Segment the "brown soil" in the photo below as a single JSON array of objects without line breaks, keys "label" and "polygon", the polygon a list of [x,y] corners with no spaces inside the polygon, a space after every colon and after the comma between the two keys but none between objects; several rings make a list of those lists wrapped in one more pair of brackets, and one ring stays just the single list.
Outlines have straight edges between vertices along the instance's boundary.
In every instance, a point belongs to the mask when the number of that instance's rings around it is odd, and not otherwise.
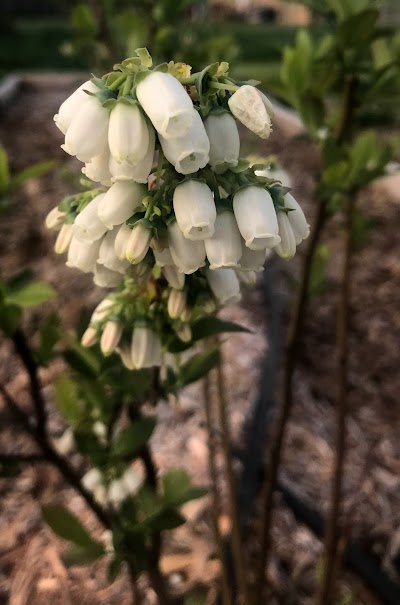
[{"label": "brown soil", "polygon": [[[394,177],[377,182],[358,201],[365,214],[379,222],[354,259],[351,304],[348,446],[344,492],[344,508],[351,535],[378,556],[386,572],[397,581],[400,546],[400,443],[398,439],[400,376],[397,370],[400,335],[399,288],[400,204],[399,181]],[[60,162],[60,169],[43,178],[30,180],[15,196],[12,211],[0,221],[1,276],[6,278],[25,266],[31,268],[36,276],[53,284],[58,292],[58,307],[66,327],[71,328],[85,305],[92,306],[102,295],[88,277],[66,267],[52,251],[54,236],[42,227],[48,211],[71,190],[77,164],[60,150],[61,135],[53,125],[52,117],[62,100],[83,80],[78,76],[27,78],[14,102],[0,119],[0,140],[10,155],[12,171],[19,170],[36,161],[55,158]],[[66,569],[59,558],[65,547],[41,522],[40,503],[63,502],[99,537],[101,529],[78,495],[65,485],[56,471],[44,465],[26,468],[17,479],[0,479],[0,602],[15,605],[130,603],[129,584],[123,575],[109,586],[104,562]],[[334,460],[335,355],[334,349],[336,289],[342,260],[339,220],[332,222],[325,239],[331,251],[325,292],[311,302],[306,319],[300,359],[295,376],[295,403],[285,445],[282,478],[301,496],[325,514],[329,507],[329,488]],[[253,329],[254,335],[230,335],[224,346],[225,371],[232,429],[237,442],[249,407],[257,394],[260,363],[268,347],[264,334],[266,312],[260,288],[244,295],[242,303],[224,311],[224,315]],[[184,465],[198,484],[208,485],[207,443],[200,387],[195,385],[184,392],[176,408],[163,401],[158,406],[159,424],[152,443],[159,471]],[[275,593],[270,603],[311,603],[316,583],[316,567],[322,545],[307,528],[297,523],[292,513],[278,499],[274,521],[274,558],[269,569]],[[188,523],[169,537],[161,566],[179,592],[200,584],[208,588],[211,600],[218,568],[213,553],[208,497],[185,506]],[[293,178],[295,194],[311,219],[313,212],[311,196],[319,159],[310,142],[277,125],[268,144],[256,143],[261,153],[276,153]],[[3,340],[0,347],[0,378],[17,400],[27,406],[26,377],[12,356],[9,344]],[[0,452],[30,451],[27,439],[10,426],[4,407],[0,407],[2,426]],[[379,603],[354,576],[346,573],[342,584],[343,594],[353,591],[355,603]],[[61,369],[57,364],[41,374],[46,399],[51,403],[51,380]],[[282,296],[287,300],[298,265],[298,259],[283,268],[288,277]],[[47,308],[31,313],[28,325],[34,327]],[[51,412],[51,429],[57,431],[62,426],[56,412]],[[229,518],[223,516],[220,523],[228,530]],[[147,590],[148,603],[154,602],[154,596]],[[289,600],[295,593],[297,601]]]}]

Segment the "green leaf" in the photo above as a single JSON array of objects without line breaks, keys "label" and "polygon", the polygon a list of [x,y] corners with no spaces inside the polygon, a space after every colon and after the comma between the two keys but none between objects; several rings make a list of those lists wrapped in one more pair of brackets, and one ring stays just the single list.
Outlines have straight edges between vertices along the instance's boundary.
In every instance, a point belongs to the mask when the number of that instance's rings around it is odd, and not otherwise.
[{"label": "green leaf", "polygon": [[121,566],[122,562],[120,558],[116,557],[114,558],[113,558],[108,567],[108,569],[107,573],[109,582],[112,583],[115,581],[119,574],[121,570]]},{"label": "green leaf", "polygon": [[15,305],[26,308],[38,305],[48,301],[55,297],[56,293],[54,289],[48,284],[44,282],[36,281],[23,286],[10,292],[6,293],[5,300],[7,304]]},{"label": "green leaf", "polygon": [[321,244],[317,246],[317,247],[313,258],[308,293],[311,299],[320,296],[325,290],[327,278],[327,269],[330,257],[330,252],[328,246]]},{"label": "green leaf", "polygon": [[206,489],[192,485],[191,480],[187,472],[182,469],[173,469],[165,474],[162,478],[163,490],[163,499],[168,505],[177,507],[188,501],[202,497],[207,493]]},{"label": "green leaf", "polygon": [[98,26],[96,18],[91,8],[86,3],[82,3],[77,5],[72,9],[71,14],[71,21],[76,30],[81,34],[90,37],[95,37],[98,32]]},{"label": "green leaf", "polygon": [[132,456],[141,451],[150,438],[155,427],[155,420],[151,418],[142,418],[136,421],[120,433],[116,438],[113,445],[112,455],[116,457],[123,457],[128,455]]},{"label": "green leaf", "polygon": [[0,327],[9,337],[15,332],[19,325],[21,321],[22,317],[22,310],[19,306],[13,305],[0,305]]},{"label": "green leaf", "polygon": [[322,99],[318,96],[309,93],[303,96],[302,96],[299,102],[299,109],[303,120],[308,129],[312,134],[316,134],[323,124],[325,116],[325,107]]},{"label": "green leaf", "polygon": [[77,384],[66,375],[61,375],[54,381],[54,395],[56,406],[63,416],[74,426],[78,425],[82,417],[82,404],[79,396]]},{"label": "green leaf", "polygon": [[8,156],[4,148],[0,144],[0,196],[5,194],[9,190],[10,186],[10,176],[8,162]]},{"label": "green leaf", "polygon": [[94,351],[92,351],[84,347],[77,341],[71,338],[67,337],[67,343],[69,346],[64,350],[63,355],[64,359],[75,372],[89,378],[98,378],[101,366],[99,358]]},{"label": "green leaf", "polygon": [[47,161],[39,162],[23,170],[13,177],[11,179],[10,186],[12,190],[22,185],[27,181],[32,178],[37,178],[44,175],[50,171],[55,167],[57,162],[54,160],[49,160]]},{"label": "green leaf", "polygon": [[379,15],[379,11],[374,9],[368,9],[359,14],[351,16],[344,21],[339,27],[337,36],[339,41],[344,48],[351,48],[358,47],[370,40],[373,34]]},{"label": "green leaf", "polygon": [[218,334],[232,332],[236,332],[253,333],[250,329],[233,322],[223,320],[216,317],[207,317],[198,320],[192,324],[192,340],[194,342],[207,337]]},{"label": "green leaf", "polygon": [[42,511],[43,519],[58,536],[75,544],[85,549],[99,548],[103,551],[102,545],[94,540],[76,517],[67,509],[59,505],[48,505],[42,507]]},{"label": "green leaf", "polygon": [[179,512],[174,509],[166,508],[149,520],[147,525],[153,532],[157,532],[174,529],[180,526],[185,523],[185,519]]},{"label": "green leaf", "polygon": [[93,542],[93,544],[89,546],[85,547],[74,545],[65,553],[62,555],[62,559],[67,568],[74,565],[84,565],[89,564],[102,557],[105,553],[104,549],[101,543],[97,542]]},{"label": "green leaf", "polygon": [[219,358],[219,348],[212,348],[191,357],[185,364],[180,367],[177,383],[177,387],[181,388],[204,377],[208,372],[218,364]]}]

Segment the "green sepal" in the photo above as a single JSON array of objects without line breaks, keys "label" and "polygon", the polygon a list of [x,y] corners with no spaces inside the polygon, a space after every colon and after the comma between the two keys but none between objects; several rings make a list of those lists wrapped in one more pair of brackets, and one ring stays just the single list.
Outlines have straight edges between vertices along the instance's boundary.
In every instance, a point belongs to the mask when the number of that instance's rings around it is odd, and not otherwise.
[{"label": "green sepal", "polygon": [[168,63],[164,62],[166,63],[162,63],[156,66],[153,71],[156,71],[164,73],[168,73]]},{"label": "green sepal", "polygon": [[104,79],[103,78],[99,78],[91,74],[93,76],[91,80],[90,81],[96,86],[100,89],[105,89],[106,87],[106,83]]},{"label": "green sepal", "polygon": [[243,158],[239,158],[239,160],[237,166],[233,167],[230,168],[230,171],[236,174],[241,173],[250,168],[250,162],[247,160]]},{"label": "green sepal", "polygon": [[153,61],[151,56],[146,47],[142,48],[140,48],[135,51],[139,58],[142,66],[149,68],[152,67]]}]

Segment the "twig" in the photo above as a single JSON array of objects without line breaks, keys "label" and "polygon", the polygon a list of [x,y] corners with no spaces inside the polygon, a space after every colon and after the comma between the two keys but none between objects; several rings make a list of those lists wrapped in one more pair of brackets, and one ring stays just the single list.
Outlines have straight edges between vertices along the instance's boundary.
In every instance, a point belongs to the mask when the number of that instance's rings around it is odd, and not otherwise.
[{"label": "twig", "polygon": [[227,472],[227,482],[231,509],[232,527],[231,541],[233,558],[235,565],[238,585],[239,603],[244,605],[250,603],[246,578],[246,572],[244,552],[241,536],[237,498],[236,481],[232,463],[231,442],[231,437],[227,409],[224,380],[221,360],[219,360],[217,367],[217,389],[221,429],[221,434],[222,446],[224,453]]},{"label": "twig", "polygon": [[[307,298],[314,256],[327,216],[326,200],[320,200],[317,207],[317,212],[305,257],[303,263],[299,288],[291,318],[285,350],[282,396],[279,402],[275,420],[272,431],[267,478],[262,494],[263,509],[261,554],[255,589],[256,603],[261,602],[266,568],[267,568],[271,539],[272,506],[273,494],[276,488],[282,448],[292,405],[293,396],[292,389],[292,378],[297,357]],[[350,76],[345,83],[341,116],[335,136],[336,145],[342,144],[351,134],[350,128],[351,120],[354,110],[357,81],[354,77]]]},{"label": "twig", "polygon": [[328,605],[334,595],[334,575],[335,563],[339,540],[341,533],[339,522],[345,453],[346,435],[347,399],[348,348],[350,277],[351,271],[352,231],[354,208],[354,196],[350,195],[347,201],[346,210],[345,249],[344,263],[339,295],[337,321],[337,339],[336,343],[338,363],[337,381],[338,387],[336,410],[336,459],[331,498],[332,505],[328,521],[325,545],[325,555],[324,574],[316,600],[316,605]]},{"label": "twig", "polygon": [[26,463],[47,462],[43,455],[39,453],[23,454],[14,454],[0,453],[0,463],[22,463]]},{"label": "twig", "polygon": [[203,383],[204,389],[203,393],[205,406],[208,436],[208,444],[209,448],[208,457],[209,470],[211,482],[212,510],[211,509],[215,543],[221,565],[221,585],[222,601],[223,605],[230,605],[231,601],[226,564],[224,553],[224,547],[222,538],[219,527],[219,518],[221,511],[221,504],[219,496],[218,483],[218,476],[216,462],[217,446],[212,418],[211,399],[211,387],[209,374],[205,376]]}]

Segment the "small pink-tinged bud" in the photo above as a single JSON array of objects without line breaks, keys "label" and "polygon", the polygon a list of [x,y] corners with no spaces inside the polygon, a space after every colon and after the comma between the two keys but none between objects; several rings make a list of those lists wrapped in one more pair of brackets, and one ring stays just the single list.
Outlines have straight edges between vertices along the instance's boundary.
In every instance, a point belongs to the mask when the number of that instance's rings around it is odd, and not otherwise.
[{"label": "small pink-tinged bud", "polygon": [[146,255],[149,248],[152,235],[151,231],[139,223],[133,227],[126,248],[126,259],[132,264],[137,264],[141,262]]},{"label": "small pink-tinged bud", "polygon": [[89,326],[84,333],[81,339],[81,344],[85,347],[90,347],[97,343],[98,339],[97,332],[93,327]]},{"label": "small pink-tinged bud", "polygon": [[190,342],[192,338],[192,332],[191,328],[189,324],[185,323],[176,332],[179,339],[183,342]]},{"label": "small pink-tinged bud", "polygon": [[73,233],[73,224],[64,224],[61,229],[56,240],[54,249],[57,254],[61,254],[65,253],[68,249],[72,239]]},{"label": "small pink-tinged bud", "polygon": [[57,230],[61,229],[64,224],[65,217],[65,213],[61,212],[57,206],[50,211],[46,217],[45,221],[45,225],[47,229],[52,230]]},{"label": "small pink-tinged bud", "polygon": [[189,307],[185,306],[185,307],[180,315],[180,317],[181,321],[186,322],[190,321],[190,320],[192,313],[191,309]]},{"label": "small pink-tinged bud", "polygon": [[186,293],[181,290],[172,289],[169,295],[168,302],[168,312],[169,316],[173,319],[177,319],[183,312],[185,308],[186,304]]},{"label": "small pink-tinged bud", "polygon": [[109,355],[115,350],[118,345],[122,335],[122,326],[119,322],[113,321],[108,321],[105,326],[104,330],[101,337],[100,344],[101,350],[104,355]]},{"label": "small pink-tinged bud", "polygon": [[128,345],[124,345],[120,347],[117,350],[125,367],[130,370],[134,370],[136,368],[135,367],[132,360],[131,351],[131,347]]}]

